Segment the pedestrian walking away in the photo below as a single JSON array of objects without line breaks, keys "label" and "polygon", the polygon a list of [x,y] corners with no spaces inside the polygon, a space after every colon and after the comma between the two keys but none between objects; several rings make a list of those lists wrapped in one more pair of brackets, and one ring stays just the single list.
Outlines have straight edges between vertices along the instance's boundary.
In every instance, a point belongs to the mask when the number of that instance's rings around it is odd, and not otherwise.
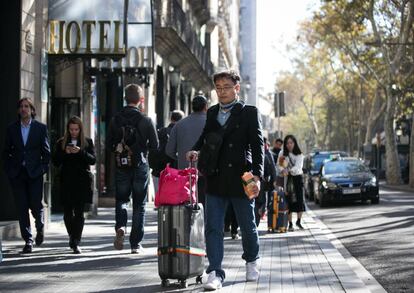
[{"label": "pedestrian walking away", "polygon": [[23,98],[19,100],[17,109],[18,115],[18,120],[9,125],[6,132],[5,145],[3,153],[3,157],[5,173],[7,174],[14,194],[18,215],[21,235],[25,243],[22,253],[31,253],[33,248],[33,239],[29,215],[29,208],[34,218],[37,234],[35,240],[36,245],[39,246],[44,242],[44,209],[42,204],[43,188],[43,175],[48,171],[50,156],[50,150],[46,125],[35,120],[36,112],[33,102],[28,98]]},{"label": "pedestrian walking away", "polygon": [[169,140],[171,132],[174,126],[183,118],[185,114],[180,110],[175,110],[171,112],[170,120],[170,124],[166,127],[159,128],[157,132],[159,140],[159,146],[157,150],[150,150],[148,157],[149,165],[152,171],[152,176],[154,188],[154,193],[157,193],[158,189],[160,173],[169,163],[170,167],[177,168],[177,163],[176,159],[172,158],[166,154],[166,147]]},{"label": "pedestrian walking away", "polygon": [[64,136],[57,141],[52,158],[53,164],[60,168],[60,187],[59,191],[64,211],[64,221],[67,232],[69,236],[69,246],[75,254],[81,254],[80,244],[85,220],[84,215],[84,210],[85,204],[92,203],[93,189],[92,190],[93,178],[90,169],[90,165],[94,165],[96,161],[94,147],[92,139],[85,137],[82,120],[79,117],[75,116],[69,119]]},{"label": "pedestrian walking away", "polygon": [[[178,169],[184,169],[189,166],[186,157],[186,153],[191,150],[194,145],[197,141],[201,134],[205,125],[207,108],[208,103],[206,98],[201,95],[196,95],[192,101],[192,113],[187,117],[176,123],[172,129],[165,150],[168,156],[178,161]],[[205,179],[203,176],[199,176],[198,183],[198,190],[199,202],[204,205]]]},{"label": "pedestrian walking away", "polygon": [[[204,287],[207,290],[215,290],[221,288],[225,275],[222,265],[224,250],[223,243],[224,218],[228,202],[232,203],[241,230],[243,251],[242,257],[246,262],[246,281],[257,281],[258,273],[256,262],[259,256],[259,241],[254,212],[254,197],[258,195],[260,187],[260,178],[263,174],[264,150],[260,116],[256,107],[247,105],[239,98],[240,84],[240,77],[235,71],[229,70],[214,74],[213,79],[218,97],[219,103],[209,108],[205,127],[201,136],[191,151],[187,153],[187,160],[198,160],[199,171],[206,177],[206,247],[209,264],[206,271],[209,275]],[[246,172],[251,172],[249,184],[249,198],[245,193],[241,177]]]},{"label": "pedestrian walking away", "polygon": [[224,227],[224,236],[231,236],[231,238],[235,240],[239,239],[238,228],[239,227],[234,210],[232,205],[229,201],[225,214]]},{"label": "pedestrian walking away", "polygon": [[145,206],[149,179],[149,167],[147,161],[148,150],[156,150],[158,147],[158,139],[155,127],[151,119],[143,115],[138,109],[139,101],[143,99],[143,91],[141,87],[135,84],[130,84],[125,87],[125,100],[127,105],[111,119],[109,129],[108,146],[115,154],[116,167],[115,180],[116,191],[115,226],[116,235],[114,241],[114,245],[115,249],[122,250],[124,245],[124,240],[128,218],[127,209],[128,203],[132,194],[132,225],[129,240],[132,254],[143,252],[141,243],[144,233]]},{"label": "pedestrian walking away", "polygon": [[284,176],[285,188],[289,209],[289,224],[288,231],[295,231],[292,222],[292,214],[293,212],[297,213],[297,218],[296,225],[299,229],[303,229],[301,222],[302,213],[306,210],[305,209],[303,194],[303,163],[304,157],[298,145],[296,138],[292,135],[287,135],[284,140],[283,151],[279,152],[278,163],[279,172]]}]

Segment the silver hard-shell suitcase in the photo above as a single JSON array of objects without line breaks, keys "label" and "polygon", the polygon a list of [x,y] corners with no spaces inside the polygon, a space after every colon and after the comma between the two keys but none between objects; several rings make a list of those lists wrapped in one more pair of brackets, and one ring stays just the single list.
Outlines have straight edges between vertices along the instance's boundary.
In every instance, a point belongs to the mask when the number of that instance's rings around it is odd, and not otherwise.
[{"label": "silver hard-shell suitcase", "polygon": [[[173,206],[160,206],[158,209],[158,267],[159,275],[162,281],[161,286],[169,286],[169,279],[177,279],[180,283],[181,287],[187,287],[187,278],[197,277],[196,282],[201,284],[204,270],[205,252],[204,221],[204,213],[202,204],[198,204],[198,196],[196,187],[196,202],[192,204],[191,200],[192,196],[190,194],[190,204]],[[191,185],[191,175],[190,177],[190,187]]]}]

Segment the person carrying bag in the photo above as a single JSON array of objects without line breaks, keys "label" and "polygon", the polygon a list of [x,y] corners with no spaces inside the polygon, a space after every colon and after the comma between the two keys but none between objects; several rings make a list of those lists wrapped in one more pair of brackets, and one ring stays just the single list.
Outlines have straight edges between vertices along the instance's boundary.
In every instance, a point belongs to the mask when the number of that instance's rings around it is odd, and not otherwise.
[{"label": "person carrying bag", "polygon": [[304,157],[297,143],[296,138],[292,135],[287,135],[284,140],[283,151],[280,152],[278,158],[278,168],[281,174],[285,176],[284,183],[285,181],[284,187],[289,207],[289,226],[288,231],[294,231],[292,220],[292,212],[297,212],[297,218],[296,225],[300,230],[304,229],[301,223],[302,214],[305,210],[303,195],[303,161]]}]

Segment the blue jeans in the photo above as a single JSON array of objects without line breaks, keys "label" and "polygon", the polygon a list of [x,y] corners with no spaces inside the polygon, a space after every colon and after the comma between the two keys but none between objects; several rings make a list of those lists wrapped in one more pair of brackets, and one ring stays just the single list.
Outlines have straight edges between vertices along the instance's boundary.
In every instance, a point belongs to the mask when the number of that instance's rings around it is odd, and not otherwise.
[{"label": "blue jeans", "polygon": [[130,242],[131,248],[137,248],[144,236],[144,228],[145,208],[149,177],[149,169],[147,163],[140,163],[137,167],[129,169],[117,169],[116,172],[116,219],[115,230],[127,226],[128,217],[127,212],[127,208],[132,192],[132,204],[133,208],[132,225],[130,236]]},{"label": "blue jeans", "polygon": [[259,258],[259,241],[257,229],[255,222],[254,207],[254,200],[250,200],[244,195],[241,197],[230,197],[226,198],[211,194],[207,194],[206,197],[206,230],[205,228],[207,256],[209,261],[209,265],[206,272],[216,271],[216,275],[220,276],[224,281],[225,273],[221,266],[224,252],[223,232],[224,228],[224,219],[227,206],[230,201],[233,205],[234,211],[242,233],[242,239],[243,251],[242,258],[247,262],[252,262]]}]

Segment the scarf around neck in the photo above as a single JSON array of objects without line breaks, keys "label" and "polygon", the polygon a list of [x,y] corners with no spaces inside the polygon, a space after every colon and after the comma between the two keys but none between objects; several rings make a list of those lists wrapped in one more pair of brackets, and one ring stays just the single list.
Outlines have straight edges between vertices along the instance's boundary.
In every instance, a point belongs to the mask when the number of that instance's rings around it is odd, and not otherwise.
[{"label": "scarf around neck", "polygon": [[228,110],[232,108],[238,101],[237,97],[235,100],[228,104],[223,104],[219,102],[220,108],[222,110]]}]

